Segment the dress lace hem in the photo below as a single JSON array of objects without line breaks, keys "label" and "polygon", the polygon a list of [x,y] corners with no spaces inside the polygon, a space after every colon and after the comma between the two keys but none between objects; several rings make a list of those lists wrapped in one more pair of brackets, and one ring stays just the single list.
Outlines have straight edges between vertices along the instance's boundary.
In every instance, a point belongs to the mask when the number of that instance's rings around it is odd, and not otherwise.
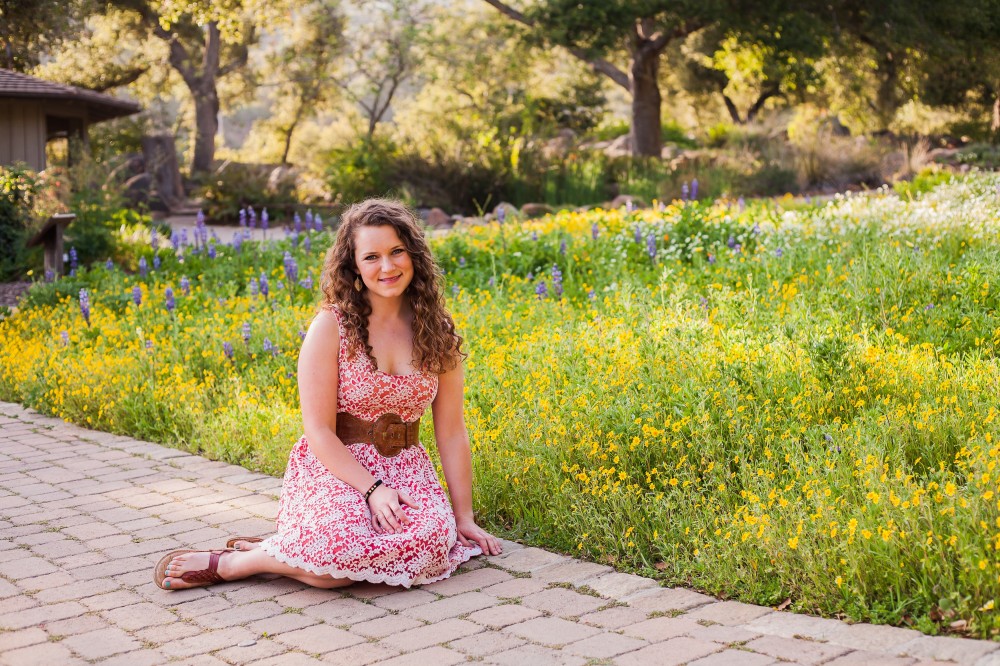
[{"label": "dress lace hem", "polygon": [[353,581],[360,582],[382,583],[409,588],[413,585],[420,585],[433,583],[447,578],[460,566],[473,557],[482,555],[483,551],[479,546],[463,547],[459,550],[459,558],[457,562],[452,561],[453,566],[443,573],[436,576],[418,576],[412,579],[404,574],[399,575],[383,574],[372,571],[362,571],[358,572],[341,569],[331,566],[316,566],[304,560],[285,555],[276,544],[272,544],[270,538],[260,543],[259,547],[270,556],[283,563],[316,575],[326,575],[336,578],[347,578]]}]

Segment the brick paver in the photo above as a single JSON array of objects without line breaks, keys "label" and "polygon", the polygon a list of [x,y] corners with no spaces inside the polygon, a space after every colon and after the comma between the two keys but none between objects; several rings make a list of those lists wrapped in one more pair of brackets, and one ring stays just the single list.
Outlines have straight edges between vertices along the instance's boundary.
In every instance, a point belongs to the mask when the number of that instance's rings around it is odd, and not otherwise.
[{"label": "brick paver", "polygon": [[1000,666],[1000,643],[924,635],[910,629],[838,622],[715,598],[684,588],[661,588],[652,580],[507,541],[504,556],[472,560],[447,580],[407,590],[367,582],[338,590],[318,590],[288,579],[271,576],[170,593],[153,586],[152,566],[168,549],[219,546],[232,534],[267,535],[276,513],[281,480],[123,436],[86,430],[9,403],[0,403],[0,665],[81,664],[156,666],[161,664],[285,666],[330,664],[447,666],[468,661],[511,666],[582,666],[586,664],[726,666],[763,666],[771,664],[887,665],[950,664]]}]

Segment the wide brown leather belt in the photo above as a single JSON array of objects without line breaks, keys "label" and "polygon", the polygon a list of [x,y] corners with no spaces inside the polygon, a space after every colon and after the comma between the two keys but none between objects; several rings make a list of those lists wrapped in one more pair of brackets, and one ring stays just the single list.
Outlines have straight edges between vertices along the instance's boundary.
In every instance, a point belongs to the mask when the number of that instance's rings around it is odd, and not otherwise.
[{"label": "wide brown leather belt", "polygon": [[356,417],[346,412],[338,412],[336,419],[336,434],[344,444],[373,443],[380,454],[387,458],[397,456],[403,449],[419,444],[419,418],[412,422],[404,422],[399,415],[392,413],[385,414],[375,421],[367,421]]}]

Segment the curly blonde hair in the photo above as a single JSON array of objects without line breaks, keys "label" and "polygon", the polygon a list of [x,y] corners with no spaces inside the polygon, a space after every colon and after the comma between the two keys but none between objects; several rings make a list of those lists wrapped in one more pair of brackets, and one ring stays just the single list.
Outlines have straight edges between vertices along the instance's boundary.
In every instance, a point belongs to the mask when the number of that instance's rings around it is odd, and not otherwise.
[{"label": "curly blonde hair", "polygon": [[413,326],[414,359],[420,371],[440,374],[454,368],[468,355],[461,350],[463,339],[456,331],[453,319],[445,307],[442,289],[443,272],[434,260],[421,228],[413,212],[401,202],[389,199],[373,198],[351,205],[343,214],[334,244],[326,254],[321,281],[324,307],[335,306],[341,311],[348,342],[349,355],[352,359],[359,348],[363,350],[376,368],[377,362],[369,343],[368,320],[372,310],[364,291],[353,288],[358,272],[356,265],[356,229],[367,226],[393,226],[411,259],[414,271],[412,281],[405,291],[414,315]]}]

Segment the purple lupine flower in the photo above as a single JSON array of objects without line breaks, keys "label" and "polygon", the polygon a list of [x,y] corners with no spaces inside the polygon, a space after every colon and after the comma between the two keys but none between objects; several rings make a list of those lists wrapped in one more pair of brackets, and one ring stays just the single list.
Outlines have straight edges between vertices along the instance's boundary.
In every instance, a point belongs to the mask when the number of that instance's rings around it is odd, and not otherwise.
[{"label": "purple lupine flower", "polygon": [[311,253],[311,236],[306,236],[303,243],[303,248],[306,253]]},{"label": "purple lupine flower", "polygon": [[300,329],[298,332],[300,339],[300,340],[304,340],[306,336],[306,332],[305,331]]},{"label": "purple lupine flower", "polygon": [[237,233],[233,237],[232,241],[232,245],[233,249],[237,252],[241,251],[242,244],[244,240],[242,234]]},{"label": "purple lupine flower", "polygon": [[691,182],[691,200],[698,200],[698,195],[699,183],[696,177]]},{"label": "purple lupine flower", "polygon": [[736,244],[736,240],[734,235],[730,235],[727,240],[727,246],[731,249],[735,248]]},{"label": "purple lupine flower", "polygon": [[529,272],[526,277],[526,280],[530,282],[531,281],[535,278],[534,277],[533,272]]},{"label": "purple lupine flower", "polygon": [[322,232],[323,228],[323,220],[318,212],[314,217],[314,227],[317,232]]},{"label": "purple lupine flower", "polygon": [[566,238],[562,238],[560,244],[559,251],[561,255],[566,255],[567,251],[567,243],[565,239]]},{"label": "purple lupine flower", "polygon": [[759,224],[755,223],[751,230],[754,235],[758,235],[762,232],[761,231]]},{"label": "purple lupine flower", "polygon": [[287,280],[293,284],[297,282],[298,278],[298,266],[296,261],[289,251],[284,252],[284,273]]},{"label": "purple lupine flower", "polygon": [[641,228],[639,224],[635,224],[634,229],[634,240],[636,244],[642,243],[642,233]]},{"label": "purple lupine flower", "polygon": [[552,268],[552,275],[553,291],[557,299],[561,299],[563,293],[562,274],[558,266],[554,264]]},{"label": "purple lupine flower", "polygon": [[538,241],[539,236],[538,235],[537,231],[533,230],[531,236],[532,241]]},{"label": "purple lupine flower", "polygon": [[152,228],[150,231],[150,245],[153,251],[156,252],[159,246],[159,238],[156,229]]},{"label": "purple lupine flower", "polygon": [[260,277],[260,292],[266,299],[269,294],[269,286],[267,277],[265,273],[262,273]]},{"label": "purple lupine flower", "polygon": [[313,227],[313,214],[310,208],[306,210],[305,217],[305,228],[308,230]]},{"label": "purple lupine flower", "polygon": [[200,227],[205,225],[205,215],[203,209],[199,208],[196,214],[196,225]]},{"label": "purple lupine flower", "polygon": [[589,300],[595,300],[596,298],[596,294],[594,290],[590,289],[588,292],[587,296]]},{"label": "purple lupine flower", "polygon": [[259,294],[259,289],[258,282],[256,278],[251,278],[249,285],[249,292],[251,297],[255,297]]},{"label": "purple lupine flower", "polygon": [[745,200],[743,196],[742,195],[737,199],[738,209],[740,213],[744,212],[745,208]]},{"label": "purple lupine flower", "polygon": [[175,251],[176,252],[180,250],[180,234],[178,230],[173,230],[171,236],[171,243]]},{"label": "purple lupine flower", "polygon": [[89,295],[86,289],[81,289],[79,293],[79,302],[82,316],[83,316],[87,325],[90,326],[90,316],[91,312],[90,307]]},{"label": "purple lupine flower", "polygon": [[63,330],[60,334],[61,339],[63,347],[68,346],[70,340],[68,331]]},{"label": "purple lupine flower", "polygon": [[293,246],[297,246],[298,244],[300,234],[296,231],[292,230],[294,231],[291,231],[290,236],[291,242]]},{"label": "purple lupine flower", "polygon": [[141,306],[142,298],[142,291],[139,285],[135,285],[132,290],[132,298],[136,306]]},{"label": "purple lupine flower", "polygon": [[223,344],[223,350],[224,354],[227,359],[232,360],[234,356],[234,349],[231,343],[226,340]]},{"label": "purple lupine flower", "polygon": [[703,309],[708,310],[708,299],[704,296],[700,298],[700,304]]},{"label": "purple lupine flower", "polygon": [[251,337],[251,325],[249,322],[245,322],[242,326],[242,337],[244,344],[248,345]]},{"label": "purple lupine flower", "polygon": [[182,276],[180,282],[180,287],[183,291],[185,296],[190,296],[190,281],[187,276]]},{"label": "purple lupine flower", "polygon": [[140,257],[138,264],[138,266],[141,277],[145,278],[148,274],[148,262],[145,257]]},{"label": "purple lupine flower", "polygon": [[78,255],[77,251],[74,247],[70,247],[69,255],[71,270],[75,271],[78,267]]},{"label": "purple lupine flower", "polygon": [[217,253],[216,248],[214,244],[212,244],[208,246],[208,250],[207,254],[210,259],[215,259],[217,255]]},{"label": "purple lupine flower", "polygon": [[[261,226],[261,230],[267,231],[269,227],[269,217],[267,214],[266,208],[262,211]],[[252,208],[251,211],[252,213]]]},{"label": "purple lupine flower", "polygon": [[591,231],[592,237],[595,241],[598,237],[600,232],[598,223],[595,221],[592,225]]},{"label": "purple lupine flower", "polygon": [[466,265],[466,260],[464,256],[459,258],[458,263],[458,264],[460,268],[464,268]]},{"label": "purple lupine flower", "polygon": [[742,248],[741,244],[737,243],[733,248],[733,252],[737,254],[741,252]]},{"label": "purple lupine flower", "polygon": [[313,279],[310,277],[306,277],[299,282],[299,285],[307,291],[311,291],[313,287]]},{"label": "purple lupine flower", "polygon": [[106,270],[111,271],[114,269],[114,263],[112,259],[108,258],[105,265],[106,269]]},{"label": "purple lupine flower", "polygon": [[500,205],[496,212],[496,217],[500,225],[503,225],[505,221],[507,212],[506,210],[506,206]]},{"label": "purple lupine flower", "polygon": [[165,306],[168,312],[172,312],[176,306],[175,298],[173,289],[168,286],[165,290]]},{"label": "purple lupine flower", "polygon": [[627,215],[633,213],[635,209],[635,205],[633,201],[634,200],[629,199],[628,201],[627,199],[625,206]]},{"label": "purple lupine flower", "polygon": [[689,186],[687,182],[684,182],[681,187],[682,200],[688,200],[689,196]]},{"label": "purple lupine flower", "polygon": [[47,282],[52,282],[55,278],[55,272],[51,269],[45,269],[44,280]]},{"label": "purple lupine flower", "polygon": [[924,308],[925,312],[930,310],[934,308],[936,306],[932,303],[928,303]]},{"label": "purple lupine flower", "polygon": [[647,234],[646,244],[647,242],[647,253],[651,259],[655,260],[657,255],[657,241],[655,232],[651,231]]},{"label": "purple lupine flower", "polygon": [[153,260],[153,268],[154,270],[158,270],[160,268],[161,264],[161,260],[159,256],[158,255],[154,255]]},{"label": "purple lupine flower", "polygon": [[488,281],[488,286],[492,288],[495,287],[495,277],[491,276]]},{"label": "purple lupine flower", "polygon": [[183,248],[189,245],[189,241],[187,232],[187,228],[182,228],[180,231],[180,243]]},{"label": "purple lupine flower", "polygon": [[779,247],[775,251],[775,256],[780,259],[783,255],[783,249]]},{"label": "purple lupine flower", "polygon": [[272,342],[266,336],[263,342],[263,352],[271,352],[274,348]]},{"label": "purple lupine flower", "polygon": [[154,345],[153,341],[150,339],[146,339],[145,344],[145,348],[147,352],[152,353]]},{"label": "purple lupine flower", "polygon": [[542,280],[536,287],[535,292],[539,299],[540,300],[546,296],[548,292],[546,281]]},{"label": "purple lupine flower", "polygon": [[256,228],[256,222],[257,216],[255,211],[252,206],[247,206],[247,212],[249,220],[249,228]]},{"label": "purple lupine flower", "polygon": [[239,227],[247,227],[247,216],[245,208],[240,208],[239,213]]},{"label": "purple lupine flower", "polygon": [[452,292],[454,296],[458,295],[460,291],[460,287],[457,285],[453,285],[452,288]]},{"label": "purple lupine flower", "polygon": [[293,226],[296,233],[301,233],[302,229],[302,220],[298,213],[299,212],[295,212],[293,218]]},{"label": "purple lupine flower", "polygon": [[715,264],[716,262],[716,258],[714,254],[709,253],[707,259],[709,264]]}]

